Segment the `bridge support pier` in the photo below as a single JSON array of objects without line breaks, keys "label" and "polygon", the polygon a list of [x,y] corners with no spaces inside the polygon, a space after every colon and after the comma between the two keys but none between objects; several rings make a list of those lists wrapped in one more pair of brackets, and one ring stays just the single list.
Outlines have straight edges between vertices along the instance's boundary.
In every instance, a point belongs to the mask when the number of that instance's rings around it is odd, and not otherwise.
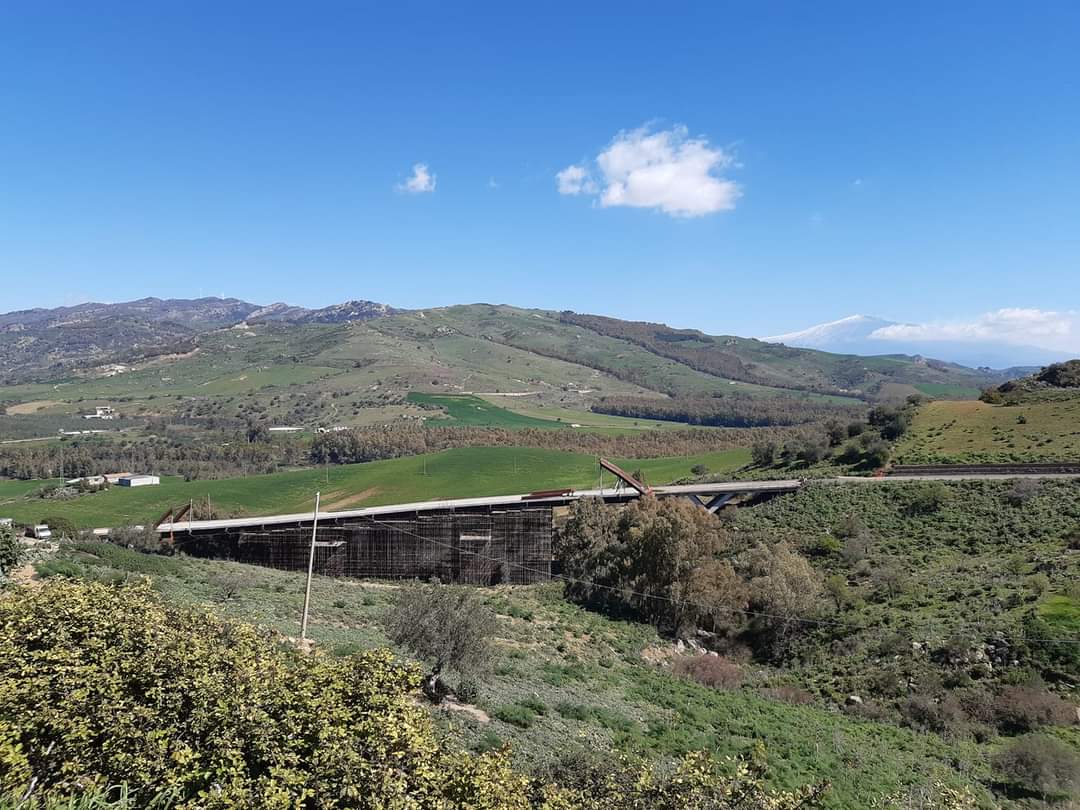
[{"label": "bridge support pier", "polygon": [[714,514],[721,508],[734,498],[737,493],[732,492],[728,493],[721,493],[706,501],[696,494],[689,494],[685,496],[694,503],[709,512]]}]

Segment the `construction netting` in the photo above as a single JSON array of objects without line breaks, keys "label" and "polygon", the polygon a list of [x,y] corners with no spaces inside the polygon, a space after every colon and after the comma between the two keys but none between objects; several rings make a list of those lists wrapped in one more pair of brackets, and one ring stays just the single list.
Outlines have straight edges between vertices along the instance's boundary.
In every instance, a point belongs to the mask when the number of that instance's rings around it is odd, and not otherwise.
[{"label": "construction netting", "polygon": [[[320,525],[316,533],[314,572],[328,576],[366,578],[437,578],[443,582],[480,585],[527,584],[549,579],[551,570],[552,510],[547,506],[482,512],[455,512],[354,519],[345,523]],[[187,553],[233,560],[287,570],[307,570],[312,536],[311,525],[278,529],[269,528],[212,535],[176,536],[177,547]]]}]

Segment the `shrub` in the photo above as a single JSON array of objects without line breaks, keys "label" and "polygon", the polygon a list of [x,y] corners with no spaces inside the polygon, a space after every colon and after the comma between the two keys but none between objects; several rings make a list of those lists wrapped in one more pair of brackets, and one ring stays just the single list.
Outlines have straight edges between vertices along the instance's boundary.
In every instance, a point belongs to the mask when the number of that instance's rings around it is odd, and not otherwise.
[{"label": "shrub", "polygon": [[581,722],[586,722],[592,717],[593,711],[591,707],[583,704],[577,704],[564,701],[556,705],[555,709],[558,714],[563,717]]},{"label": "shrub", "polygon": [[673,664],[673,671],[678,675],[716,689],[729,690],[738,688],[743,680],[743,673],[737,665],[725,658],[719,656],[704,653],[696,655],[688,655],[677,658]]},{"label": "shrub", "polygon": [[481,688],[479,682],[474,678],[462,678],[454,691],[457,698],[461,701],[467,703],[474,703],[479,699],[481,692]]},{"label": "shrub", "polygon": [[816,701],[814,695],[803,689],[789,685],[780,685],[780,686],[762,689],[760,693],[764,697],[792,705],[813,705]]},{"label": "shrub", "polygon": [[536,712],[525,706],[517,704],[507,704],[494,709],[493,716],[504,722],[518,727],[523,729],[527,729],[531,727],[536,717]]},{"label": "shrub", "polygon": [[1046,690],[1042,685],[1038,683],[1005,687],[994,700],[993,707],[997,725],[1007,732],[1015,733],[1032,731],[1044,725],[1068,724],[1076,718],[1076,710],[1071,704]]},{"label": "shrub", "polygon": [[111,529],[108,536],[109,542],[122,547],[149,552],[157,552],[161,550],[162,542],[159,533],[151,527],[122,526]]},{"label": "shrub", "polygon": [[915,695],[907,698],[901,706],[901,713],[907,725],[918,730],[929,730],[941,734],[956,730],[966,722],[967,717],[959,700],[948,696],[940,700],[927,696]]},{"label": "shrub", "polygon": [[1016,739],[994,759],[995,770],[1007,781],[1048,798],[1067,796],[1080,788],[1080,757],[1069,747],[1057,739],[1039,734],[1033,734]]},{"label": "shrub", "polygon": [[513,774],[502,755],[473,758],[441,748],[425,711],[411,699],[421,677],[416,667],[398,664],[387,651],[371,651],[346,658],[299,655],[252,627],[215,618],[210,614],[165,608],[147,585],[112,588],[97,584],[48,582],[40,589],[0,602],[0,792],[23,791],[33,777],[38,798],[61,797],[79,789],[125,784],[144,792],[171,785],[181,807],[303,806],[311,796],[353,796],[358,802],[376,786],[382,797],[427,797],[434,806],[492,806],[482,796],[521,794],[527,781]]},{"label": "shrub", "polygon": [[5,575],[19,564],[22,557],[22,548],[21,541],[12,526],[0,526],[0,575]]},{"label": "shrub", "polygon": [[1011,505],[1015,507],[1021,506],[1038,495],[1041,489],[1041,484],[1037,479],[1027,478],[1022,478],[1017,480],[1005,495],[1006,501]]},{"label": "shrub", "polygon": [[912,487],[905,509],[908,515],[915,516],[932,514],[938,511],[947,501],[949,497],[949,491],[946,485],[940,481],[921,483]]}]

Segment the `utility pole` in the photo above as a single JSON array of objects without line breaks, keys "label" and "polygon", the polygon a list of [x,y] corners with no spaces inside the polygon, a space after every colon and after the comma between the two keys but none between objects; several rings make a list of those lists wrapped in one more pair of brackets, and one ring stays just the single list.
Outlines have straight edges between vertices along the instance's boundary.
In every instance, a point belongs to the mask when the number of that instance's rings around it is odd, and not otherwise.
[{"label": "utility pole", "polygon": [[302,619],[301,634],[301,642],[307,639],[307,630],[314,562],[316,546],[316,537],[320,499],[320,493],[317,491],[315,499],[315,507],[313,517],[313,524],[305,595]]}]

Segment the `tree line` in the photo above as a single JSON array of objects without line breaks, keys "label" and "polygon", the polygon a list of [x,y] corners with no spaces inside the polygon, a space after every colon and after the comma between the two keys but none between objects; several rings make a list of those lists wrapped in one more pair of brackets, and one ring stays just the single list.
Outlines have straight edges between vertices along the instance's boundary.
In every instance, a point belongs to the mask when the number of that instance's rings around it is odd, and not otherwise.
[{"label": "tree line", "polygon": [[591,407],[592,412],[641,419],[651,419],[680,422],[692,425],[739,428],[773,426],[791,426],[823,421],[840,416],[850,417],[857,412],[856,408],[807,399],[799,399],[786,397],[754,398],[743,395],[714,395],[708,396],[663,399],[629,396],[606,396]]},{"label": "tree line", "polygon": [[312,441],[309,459],[314,463],[354,463],[436,452],[457,447],[510,446],[558,450],[630,458],[642,458],[697,454],[743,447],[755,439],[786,441],[794,431],[788,428],[722,429],[689,428],[682,430],[636,432],[613,436],[574,429],[541,429],[529,428],[518,430],[482,427],[440,427],[413,425],[394,425],[379,427],[360,428],[317,435]]}]

